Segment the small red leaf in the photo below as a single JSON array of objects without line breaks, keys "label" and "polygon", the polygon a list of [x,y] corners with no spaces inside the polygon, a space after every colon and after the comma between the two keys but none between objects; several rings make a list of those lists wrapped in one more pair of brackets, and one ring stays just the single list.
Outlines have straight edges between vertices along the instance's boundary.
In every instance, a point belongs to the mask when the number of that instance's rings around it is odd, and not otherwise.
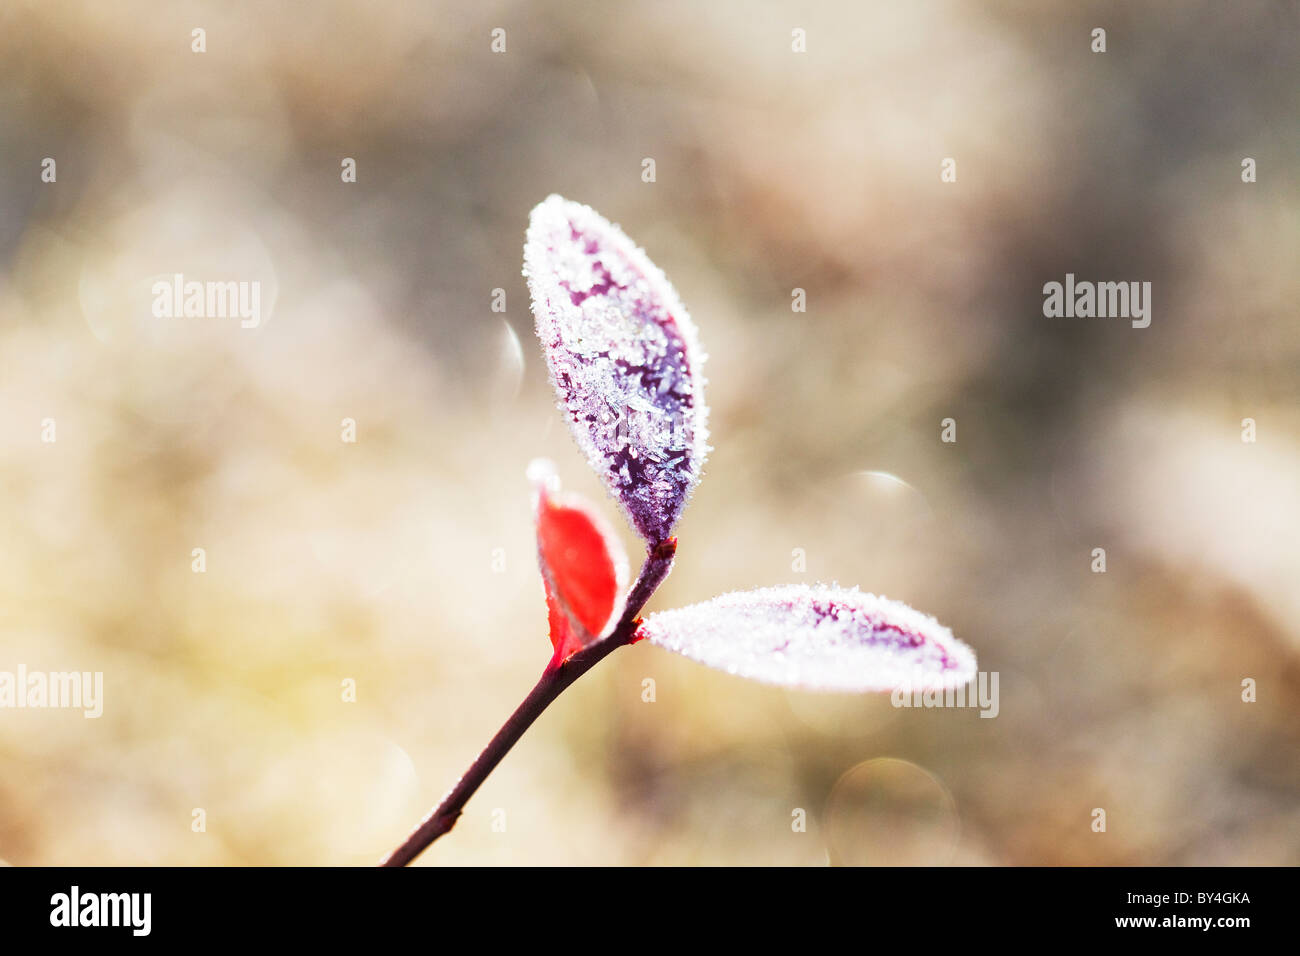
[{"label": "small red leaf", "polygon": [[546,591],[551,639],[555,652],[550,666],[557,666],[577,651],[601,638],[622,609],[622,596],[627,577],[627,560],[622,547],[609,528],[587,503],[573,495],[560,496],[557,482],[548,463],[537,462],[530,470],[536,489],[536,524],[539,560]]}]

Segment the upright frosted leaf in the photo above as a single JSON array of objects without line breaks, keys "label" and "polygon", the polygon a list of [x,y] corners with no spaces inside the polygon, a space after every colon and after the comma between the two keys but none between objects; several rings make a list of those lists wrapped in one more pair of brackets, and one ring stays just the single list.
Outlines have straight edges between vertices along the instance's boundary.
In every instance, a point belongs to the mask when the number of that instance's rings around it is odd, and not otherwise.
[{"label": "upright frosted leaf", "polygon": [[560,406],[581,448],[642,537],[652,543],[667,539],[699,477],[707,451],[706,410],[700,366],[703,359],[691,320],[665,276],[621,231],[589,207],[552,195],[532,211],[524,253],[524,273],[528,280],[537,328]]},{"label": "upright frosted leaf", "polygon": [[944,689],[964,684],[976,676],[975,654],[934,619],[896,601],[852,589],[798,585],[729,593],[704,603],[650,615],[637,633],[652,643],[736,675],[793,688],[832,691],[890,691],[899,686],[912,689]]},{"label": "upright frosted leaf", "polygon": [[536,461],[530,466],[529,475],[535,486],[535,514],[539,562],[545,586],[555,666],[604,635],[623,609],[622,594],[627,582],[628,561],[621,545],[607,525],[584,500],[572,495],[560,495],[558,482],[548,461]]}]

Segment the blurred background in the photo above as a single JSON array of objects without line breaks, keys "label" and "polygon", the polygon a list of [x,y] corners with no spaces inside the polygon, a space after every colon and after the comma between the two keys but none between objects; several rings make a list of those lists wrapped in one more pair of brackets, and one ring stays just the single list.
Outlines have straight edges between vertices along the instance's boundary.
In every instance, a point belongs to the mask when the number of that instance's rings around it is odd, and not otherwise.
[{"label": "blurred background", "polygon": [[[678,565],[650,609],[693,603],[730,589],[820,579],[889,595],[938,616],[1000,677],[1000,711],[894,709],[887,698],[794,694],[737,680],[642,644],[618,652],[549,709],[420,864],[1297,864],[1300,856],[1300,176],[1300,21],[1295,4],[1224,3],[409,3],[9,2],[0,19],[0,670],[103,671],[103,717],[72,710],[0,710],[0,858],[14,864],[369,864],[391,849],[456,779],[531,686],[550,656],[524,468],[540,455],[623,527],[554,410],[519,269],[528,210],[552,191],[589,204],[624,227],[673,281],[701,330],[716,451],[682,523]],[[261,322],[153,316],[151,282],[172,275],[260,283]],[[1043,283],[1078,279],[1152,282],[1152,323],[1043,317]]]}]

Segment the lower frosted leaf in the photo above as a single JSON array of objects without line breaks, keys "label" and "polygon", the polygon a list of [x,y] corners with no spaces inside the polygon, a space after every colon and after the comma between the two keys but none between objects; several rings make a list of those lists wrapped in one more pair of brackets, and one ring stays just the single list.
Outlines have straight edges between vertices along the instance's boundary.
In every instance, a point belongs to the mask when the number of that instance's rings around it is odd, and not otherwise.
[{"label": "lower frosted leaf", "polygon": [[637,636],[703,664],[746,678],[798,689],[852,692],[941,689],[963,685],[976,676],[975,653],[933,618],[902,603],[854,589],[797,585],[728,593],[704,603],[650,615],[642,624]]}]

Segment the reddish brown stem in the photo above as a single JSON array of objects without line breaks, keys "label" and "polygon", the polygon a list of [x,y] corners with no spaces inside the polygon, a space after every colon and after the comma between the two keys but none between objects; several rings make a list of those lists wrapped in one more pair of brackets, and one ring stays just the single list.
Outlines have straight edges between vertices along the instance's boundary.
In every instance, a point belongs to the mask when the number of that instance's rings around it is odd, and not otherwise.
[{"label": "reddish brown stem", "polygon": [[633,640],[642,608],[671,570],[676,548],[676,538],[670,538],[651,547],[637,579],[629,593],[623,614],[609,636],[575,654],[558,666],[548,667],[535,686],[480,754],[457,784],[401,845],[379,864],[384,867],[401,867],[411,862],[435,840],[453,828],[466,803],[529,727],[563,691],[610,653]]}]

